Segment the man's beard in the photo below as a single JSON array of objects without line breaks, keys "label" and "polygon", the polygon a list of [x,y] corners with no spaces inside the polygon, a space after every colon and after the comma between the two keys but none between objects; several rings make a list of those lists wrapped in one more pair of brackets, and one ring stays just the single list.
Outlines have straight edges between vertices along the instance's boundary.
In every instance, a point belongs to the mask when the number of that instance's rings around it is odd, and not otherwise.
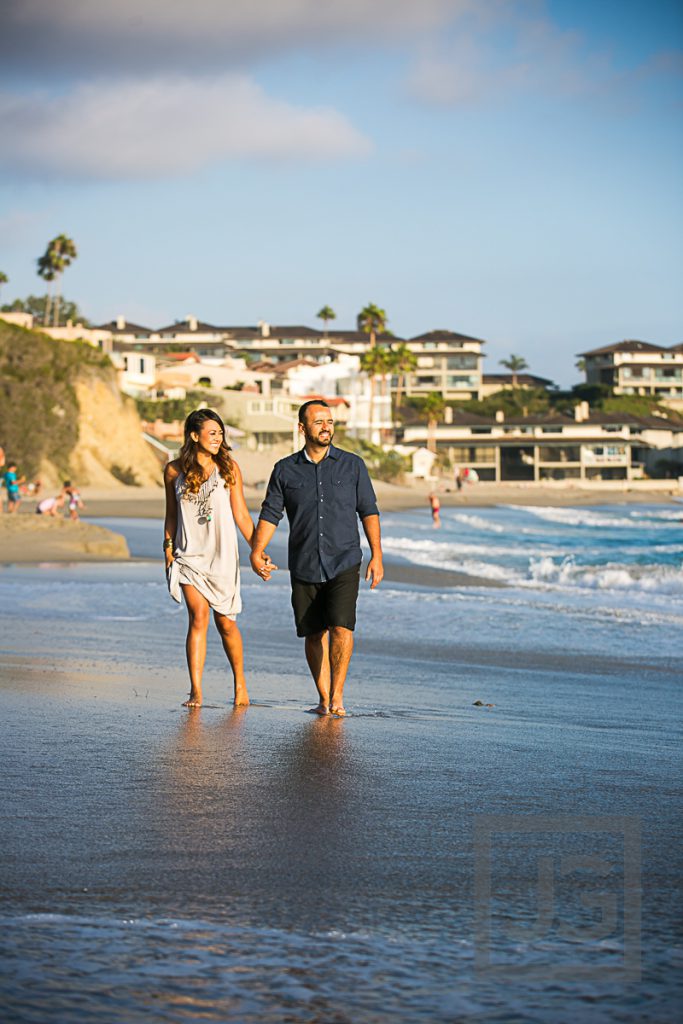
[{"label": "man's beard", "polygon": [[320,439],[320,436],[316,437],[310,433],[306,432],[306,441],[312,444],[322,447],[327,447],[331,444],[333,436],[333,432],[330,431],[328,437],[324,439]]}]

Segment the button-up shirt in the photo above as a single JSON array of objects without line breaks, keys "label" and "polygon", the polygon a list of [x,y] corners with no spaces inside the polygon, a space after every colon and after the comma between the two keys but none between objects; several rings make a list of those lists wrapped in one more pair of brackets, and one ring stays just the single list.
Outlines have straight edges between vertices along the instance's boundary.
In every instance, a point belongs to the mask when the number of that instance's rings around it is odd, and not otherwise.
[{"label": "button-up shirt", "polygon": [[308,582],[318,582],[333,578],[361,562],[362,556],[357,519],[379,514],[375,495],[366,466],[360,457],[330,445],[326,456],[318,463],[311,462],[303,449],[275,464],[259,518],[278,526],[286,510],[290,528],[288,554],[289,568],[293,577]]}]

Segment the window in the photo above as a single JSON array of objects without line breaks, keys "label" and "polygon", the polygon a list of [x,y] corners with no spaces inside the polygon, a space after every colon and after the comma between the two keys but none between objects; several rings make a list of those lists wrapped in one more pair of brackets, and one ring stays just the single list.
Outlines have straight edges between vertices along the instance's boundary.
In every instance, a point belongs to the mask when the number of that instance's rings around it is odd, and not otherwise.
[{"label": "window", "polygon": [[474,355],[453,355],[446,358],[447,369],[477,369],[477,357]]},{"label": "window", "polygon": [[564,428],[561,426],[545,426],[541,428],[541,434],[561,434]]},{"label": "window", "polygon": [[580,448],[577,446],[539,446],[539,458],[541,462],[548,463],[580,462]]},{"label": "window", "polygon": [[139,362],[139,371],[140,375],[145,373],[145,359],[140,357]]}]

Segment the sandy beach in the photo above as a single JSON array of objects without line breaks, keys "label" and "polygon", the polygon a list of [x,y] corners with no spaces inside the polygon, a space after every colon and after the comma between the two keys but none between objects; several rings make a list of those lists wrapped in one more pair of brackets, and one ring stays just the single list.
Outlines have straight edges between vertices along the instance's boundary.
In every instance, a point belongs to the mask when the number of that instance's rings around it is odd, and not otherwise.
[{"label": "sandy beach", "polygon": [[[128,518],[164,520],[164,496],[162,487],[118,487],[106,488],[84,487],[82,493],[87,508],[79,525],[67,523],[63,520],[34,516],[32,500],[25,500],[17,518],[0,514],[0,562],[68,561],[81,556],[85,560],[105,560],[125,558],[128,553],[116,536],[113,523],[109,537],[87,520]],[[556,508],[663,503],[675,503],[676,497],[682,498],[675,481],[666,482],[664,486],[648,488],[636,483],[626,488],[606,488],[477,483],[458,492],[450,489],[446,482],[431,484],[421,481],[406,486],[374,481],[380,509],[385,513],[417,508],[427,508],[429,491],[436,489],[444,508],[491,508],[500,505],[543,506]],[[258,485],[246,483],[245,493],[250,511],[257,515],[264,495],[264,484],[260,481]],[[251,476],[263,474],[265,463],[262,456],[252,469]]]},{"label": "sandy beach", "polygon": [[[203,709],[188,712],[179,705],[187,687],[183,659],[184,612],[169,600],[158,564],[132,561],[104,565],[0,568],[0,612],[7,627],[0,662],[0,744],[3,778],[3,884],[0,894],[0,996],[9,1021],[75,1020],[103,1024],[208,1020],[244,1024],[340,1022],[451,1024],[455,1021],[669,1021],[681,993],[676,968],[676,896],[681,874],[676,818],[678,667],[665,604],[660,623],[641,614],[601,598],[587,607],[535,594],[471,588],[469,592],[388,583],[380,593],[362,589],[345,722],[305,714],[313,698],[300,644],[293,635],[286,575],[265,585],[243,570],[243,630],[252,707],[233,712],[223,656],[215,635],[210,636]],[[555,928],[540,921],[539,864],[553,863]],[[622,922],[631,918],[642,885],[636,949]],[[628,874],[636,849],[643,874]],[[603,921],[603,908],[615,905],[617,917]],[[606,879],[587,865],[610,865]]]}]

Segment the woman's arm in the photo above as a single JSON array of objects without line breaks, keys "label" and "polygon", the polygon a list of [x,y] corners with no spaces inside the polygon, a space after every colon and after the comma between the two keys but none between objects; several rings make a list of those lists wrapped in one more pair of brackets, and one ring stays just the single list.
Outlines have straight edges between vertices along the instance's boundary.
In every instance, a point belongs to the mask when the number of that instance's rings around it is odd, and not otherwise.
[{"label": "woman's arm", "polygon": [[167,567],[173,562],[173,552],[177,523],[177,500],[175,490],[175,481],[179,472],[177,465],[175,461],[167,464],[164,471],[164,481],[166,500],[166,507],[164,525],[164,543],[169,539],[172,543],[163,547]]},{"label": "woman's arm", "polygon": [[251,546],[254,532],[254,525],[246,504],[243,487],[243,480],[240,468],[235,460],[232,459],[235,476],[235,483],[230,489],[230,497],[231,507],[234,519],[237,526],[247,543]]}]

